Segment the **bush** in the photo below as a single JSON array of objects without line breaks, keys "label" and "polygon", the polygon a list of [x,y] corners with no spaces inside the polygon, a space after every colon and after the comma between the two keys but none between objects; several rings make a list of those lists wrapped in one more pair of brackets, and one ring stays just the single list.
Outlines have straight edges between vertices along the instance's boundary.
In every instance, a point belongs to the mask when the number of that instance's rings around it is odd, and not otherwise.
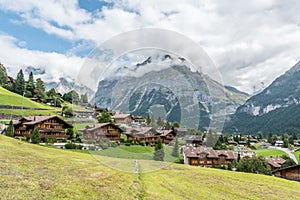
[{"label": "bush", "polygon": [[221,165],[220,164],[216,164],[212,167],[214,168],[221,169]]},{"label": "bush", "polygon": [[100,139],[99,146],[100,147],[104,150],[104,149],[108,149],[109,145],[103,141],[101,140]]},{"label": "bush", "polygon": [[65,143],[65,148],[68,149],[81,149],[84,147],[81,145],[77,145],[74,143],[70,143],[70,142],[66,144]]},{"label": "bush", "polygon": [[184,162],[183,155],[181,155],[173,162],[179,164],[184,164]]},{"label": "bush", "polygon": [[55,138],[45,138],[45,142],[48,143],[53,143],[57,142],[57,139]]},{"label": "bush", "polygon": [[144,146],[145,146],[145,142],[144,141],[140,141],[139,144],[139,145]]}]

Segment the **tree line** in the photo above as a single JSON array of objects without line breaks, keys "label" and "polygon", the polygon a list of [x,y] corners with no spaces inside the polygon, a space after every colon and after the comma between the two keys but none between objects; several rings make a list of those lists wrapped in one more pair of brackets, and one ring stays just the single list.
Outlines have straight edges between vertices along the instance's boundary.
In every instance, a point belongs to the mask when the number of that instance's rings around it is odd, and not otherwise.
[{"label": "tree line", "polygon": [[61,103],[64,101],[77,104],[82,103],[88,103],[88,98],[86,93],[79,95],[74,89],[62,95],[57,92],[53,87],[47,91],[45,85],[44,81],[40,78],[34,79],[34,76],[32,72],[30,72],[27,80],[25,80],[23,71],[21,68],[17,74],[16,79],[9,77],[4,66],[0,62],[0,86],[1,86],[10,91],[28,98],[36,98],[40,99],[44,103],[48,103],[52,106],[61,107]]}]

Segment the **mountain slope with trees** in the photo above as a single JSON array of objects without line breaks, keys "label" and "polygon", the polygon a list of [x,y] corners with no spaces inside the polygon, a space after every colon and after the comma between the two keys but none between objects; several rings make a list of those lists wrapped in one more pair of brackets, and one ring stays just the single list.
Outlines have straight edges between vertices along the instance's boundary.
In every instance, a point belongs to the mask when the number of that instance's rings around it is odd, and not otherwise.
[{"label": "mountain slope with trees", "polygon": [[240,132],[246,134],[252,134],[261,131],[265,133],[269,133],[282,134],[287,132],[291,134],[294,131],[300,132],[300,62],[299,62],[284,74],[273,81],[271,85],[266,88],[260,93],[248,99],[246,103],[238,108],[235,114],[231,116],[231,120],[225,125],[225,131],[232,132]]}]

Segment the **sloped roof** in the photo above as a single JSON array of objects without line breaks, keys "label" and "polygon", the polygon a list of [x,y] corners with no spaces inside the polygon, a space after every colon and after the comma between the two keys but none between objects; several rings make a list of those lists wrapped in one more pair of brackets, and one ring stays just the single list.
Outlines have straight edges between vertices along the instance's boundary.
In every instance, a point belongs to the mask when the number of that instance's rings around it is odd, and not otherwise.
[{"label": "sloped roof", "polygon": [[172,130],[161,130],[156,132],[160,133],[161,136],[166,136],[170,133],[173,133],[175,136],[175,132]]},{"label": "sloped roof", "polygon": [[124,119],[128,117],[129,117],[133,119],[134,118],[130,115],[132,114],[115,114],[115,115],[111,117],[114,119]]},{"label": "sloped roof", "polygon": [[[185,147],[183,150],[183,151],[187,157],[199,157],[201,153],[206,153],[208,158],[217,158],[221,155],[223,155],[225,156],[227,160],[233,160],[238,158],[238,152],[234,152],[229,150],[214,150],[213,148],[209,147]],[[251,157],[255,155],[255,153],[251,152],[240,152],[240,154],[241,158],[246,157]]]},{"label": "sloped roof", "polygon": [[286,161],[285,159],[278,157],[280,158],[266,158],[267,162],[272,166],[275,168],[277,168],[282,167],[280,166],[286,162]]},{"label": "sloped roof", "polygon": [[51,119],[56,118],[62,122],[69,127],[73,127],[73,126],[62,119],[56,116],[26,116],[28,117],[24,117],[19,120],[20,123],[17,123],[16,121],[15,125],[19,124],[23,123],[21,124],[28,125],[35,125],[44,121]]},{"label": "sloped roof", "polygon": [[111,123],[96,123],[98,124],[89,125],[84,128],[80,129],[79,130],[79,131],[86,132],[94,131],[101,128],[106,126],[109,125],[110,125],[117,129],[121,130],[122,133],[124,131],[117,126]]}]

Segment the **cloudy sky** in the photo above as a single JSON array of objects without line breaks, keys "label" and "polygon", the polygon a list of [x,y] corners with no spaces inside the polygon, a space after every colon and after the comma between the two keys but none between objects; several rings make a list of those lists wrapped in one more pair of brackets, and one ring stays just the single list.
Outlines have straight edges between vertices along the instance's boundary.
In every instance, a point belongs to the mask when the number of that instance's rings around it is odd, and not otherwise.
[{"label": "cloudy sky", "polygon": [[252,93],[254,85],[258,89],[268,84],[291,67],[300,60],[300,2],[296,0],[253,0],[249,1],[237,0],[200,0],[196,1],[166,0],[149,0],[145,1],[135,0],[126,1],[70,0],[25,0],[0,0],[0,62],[4,64],[13,75],[21,67],[31,66],[43,68],[54,77],[65,76],[76,76],[86,57],[92,49],[114,36],[124,32],[146,27],[172,30],[180,33],[190,38],[199,44],[208,54],[222,75],[224,83],[236,87],[241,90]]}]

